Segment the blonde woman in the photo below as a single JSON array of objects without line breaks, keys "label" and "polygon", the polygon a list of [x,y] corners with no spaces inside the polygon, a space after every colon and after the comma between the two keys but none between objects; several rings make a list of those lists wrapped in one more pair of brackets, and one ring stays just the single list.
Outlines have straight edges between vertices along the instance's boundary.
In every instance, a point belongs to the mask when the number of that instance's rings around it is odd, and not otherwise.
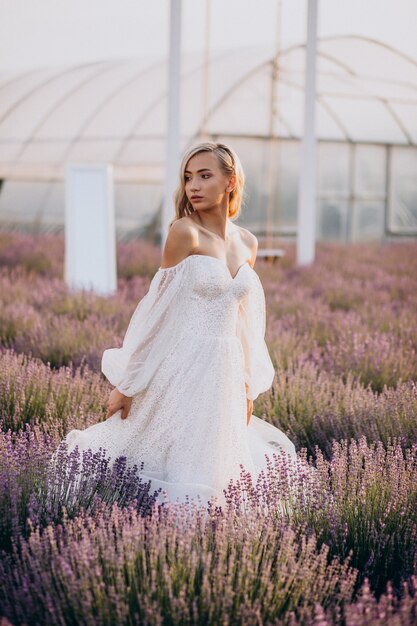
[{"label": "blonde woman", "polygon": [[162,263],[152,280],[148,292],[139,303],[131,319],[121,347],[104,350],[101,371],[114,386],[107,403],[107,419],[84,430],[72,430],[66,437],[70,452],[77,444],[80,449],[105,447],[112,459],[124,455],[130,465],[145,463],[141,476],[155,489],[162,488],[158,499],[183,502],[187,498],[209,500],[212,496],[224,504],[223,490],[231,479],[239,478],[241,463],[255,478],[266,465],[265,457],[282,448],[296,459],[295,447],[283,432],[252,414],[254,398],[272,386],[274,370],[265,341],[265,299],[261,282],[254,268],[257,251],[257,239],[252,233],[234,223],[240,212],[244,185],[244,175],[239,159],[232,149],[221,143],[206,142],[194,146],[185,154],[181,164],[179,185],[175,197],[176,216],[171,224],[162,255]]}]

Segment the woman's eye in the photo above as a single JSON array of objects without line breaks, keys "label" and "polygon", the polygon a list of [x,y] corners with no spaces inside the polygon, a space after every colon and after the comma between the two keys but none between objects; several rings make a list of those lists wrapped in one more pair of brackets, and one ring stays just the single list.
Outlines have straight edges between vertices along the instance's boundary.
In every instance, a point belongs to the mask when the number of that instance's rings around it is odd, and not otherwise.
[{"label": "woman's eye", "polygon": [[204,178],[210,178],[210,175],[206,174],[201,176]]}]

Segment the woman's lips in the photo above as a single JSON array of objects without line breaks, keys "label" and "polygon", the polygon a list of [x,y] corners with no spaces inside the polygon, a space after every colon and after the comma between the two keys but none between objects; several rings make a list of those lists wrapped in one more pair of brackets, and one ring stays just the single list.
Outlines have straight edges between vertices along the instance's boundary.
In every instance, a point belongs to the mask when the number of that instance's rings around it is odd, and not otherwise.
[{"label": "woman's lips", "polygon": [[204,198],[197,196],[193,197],[191,197],[191,200],[194,201],[202,200]]}]

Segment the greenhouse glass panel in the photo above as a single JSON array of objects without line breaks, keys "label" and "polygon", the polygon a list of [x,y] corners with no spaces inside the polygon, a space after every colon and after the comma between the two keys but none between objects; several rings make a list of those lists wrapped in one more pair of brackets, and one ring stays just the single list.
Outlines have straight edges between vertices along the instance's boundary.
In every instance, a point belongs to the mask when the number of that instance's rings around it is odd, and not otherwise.
[{"label": "greenhouse glass panel", "polygon": [[[376,100],[359,99],[339,99],[332,97],[322,98],[338,118],[344,120],[343,124],[347,130],[348,138],[355,142],[364,141],[380,141],[382,136],[385,138],[384,143],[405,143],[407,139],[402,130],[388,109],[380,102]],[[372,125],[368,122],[372,119]]]},{"label": "greenhouse glass panel", "polygon": [[[38,226],[44,218],[46,226],[62,216],[62,176],[65,162],[114,163],[118,231],[137,232],[158,223],[165,174],[168,64],[166,56],[116,60],[0,75],[0,178],[5,179],[0,197],[0,213],[14,204],[18,221],[26,210],[26,220]],[[416,151],[407,147],[417,140],[417,66],[403,55],[381,43],[357,36],[322,37],[318,42],[316,108],[318,237],[339,240],[384,237],[382,216],[384,204],[391,210],[384,220],[394,234],[416,234]],[[247,197],[239,221],[259,234],[270,228],[277,234],[296,234],[299,161],[304,122],[305,45],[296,45],[280,51],[274,113],[271,120],[272,49],[249,48],[212,52],[206,68],[204,52],[183,54],[181,72],[181,124],[180,153],[209,133],[213,140],[223,140],[237,149],[247,177]],[[16,203],[10,196],[11,183],[16,193]],[[200,127],[206,113],[207,125]],[[384,195],[390,190],[389,204]]]},{"label": "greenhouse glass panel", "polygon": [[385,207],[385,203],[380,201],[359,201],[353,203],[352,230],[352,235],[351,240],[356,242],[376,240],[380,240],[384,233]]},{"label": "greenhouse glass panel", "polygon": [[317,147],[317,191],[320,196],[332,196],[344,198],[350,195],[350,179],[349,175],[350,169],[350,150],[349,145],[340,143],[333,144],[331,143],[320,142]]},{"label": "greenhouse glass panel", "polygon": [[0,215],[2,223],[12,222],[14,223],[35,222],[41,218],[44,205],[49,193],[50,186],[50,182],[39,181],[35,182],[29,181],[5,181],[0,194]]},{"label": "greenhouse glass panel", "polygon": [[363,198],[374,197],[385,199],[386,157],[387,152],[385,147],[368,145],[357,145],[355,148],[355,195],[359,195]]},{"label": "greenhouse glass panel", "polygon": [[405,128],[410,139],[414,144],[417,144],[417,96],[414,104],[402,104],[393,102],[390,105],[393,110],[398,117],[400,121]]},{"label": "greenhouse glass panel", "polygon": [[62,181],[52,181],[47,188],[42,200],[42,205],[39,211],[38,217],[40,225],[48,230],[54,230],[64,227],[65,204],[64,185]]},{"label": "greenhouse glass panel", "polygon": [[220,136],[219,141],[225,142],[236,150],[241,160],[246,178],[245,188],[246,192],[245,201],[239,219],[239,223],[249,228],[253,228],[258,232],[265,232],[269,199],[272,198],[272,231],[276,233],[294,233],[296,226],[299,158],[299,150],[297,142],[277,140],[271,142],[267,140],[249,139]]},{"label": "greenhouse glass panel", "polygon": [[283,93],[281,103],[278,99],[279,107],[279,114],[283,122],[284,127],[288,129],[288,134],[292,137],[300,137],[302,133],[303,123],[304,101],[302,93],[294,90],[293,89],[290,96],[283,85],[282,89]]},{"label": "greenhouse glass panel", "polygon": [[391,150],[391,163],[389,185],[389,200],[388,204],[389,226],[392,233],[413,234],[417,234],[417,149],[411,148],[393,147]]},{"label": "greenhouse glass panel", "polygon": [[295,233],[297,229],[298,176],[299,174],[299,157],[300,153],[298,143],[294,141],[280,141],[274,143],[272,154],[273,154],[272,186],[273,200],[273,222],[275,231],[281,233]]},{"label": "greenhouse glass panel", "polygon": [[340,141],[346,139],[346,134],[343,126],[331,110],[328,110],[320,100],[318,100],[316,110],[316,123],[317,135],[324,140],[333,140]]},{"label": "greenhouse glass panel", "polygon": [[158,219],[158,210],[160,209],[162,200],[163,186],[154,184],[133,184],[115,185],[115,196],[116,226],[118,234],[123,235],[145,234],[147,229],[151,223]]},{"label": "greenhouse glass panel", "polygon": [[340,201],[322,200],[317,202],[316,229],[317,239],[321,240],[338,241],[343,242],[348,241],[348,224],[349,202],[345,201]]}]

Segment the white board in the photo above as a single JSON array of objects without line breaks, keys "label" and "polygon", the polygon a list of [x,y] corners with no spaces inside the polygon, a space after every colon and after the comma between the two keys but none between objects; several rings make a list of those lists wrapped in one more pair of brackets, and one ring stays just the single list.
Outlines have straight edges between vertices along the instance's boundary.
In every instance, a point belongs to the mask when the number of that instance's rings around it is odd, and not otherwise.
[{"label": "white board", "polygon": [[107,164],[88,165],[71,163],[66,166],[65,179],[65,280],[72,289],[92,290],[100,295],[108,295],[114,293],[117,287],[116,254],[113,177],[112,166]]}]

